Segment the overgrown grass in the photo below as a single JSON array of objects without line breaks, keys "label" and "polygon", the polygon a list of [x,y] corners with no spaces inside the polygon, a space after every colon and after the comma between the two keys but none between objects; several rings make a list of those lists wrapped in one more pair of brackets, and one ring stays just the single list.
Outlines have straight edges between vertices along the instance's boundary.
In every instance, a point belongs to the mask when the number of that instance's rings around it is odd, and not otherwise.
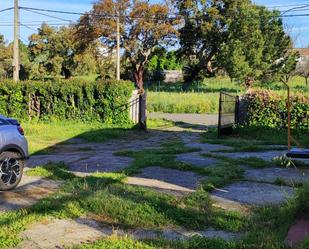
[{"label": "overgrown grass", "polygon": [[[217,113],[219,104],[219,92],[222,91],[233,94],[243,94],[246,89],[235,82],[231,82],[228,77],[218,77],[216,78],[208,78],[201,82],[196,82],[189,88],[189,92],[182,92],[182,83],[160,83],[162,84],[154,83],[148,86],[146,83],[146,89],[148,89],[148,110],[151,112],[180,113]],[[282,96],[286,96],[286,88],[281,82],[268,83],[256,82],[254,89],[261,90],[261,89],[273,91]],[[290,82],[292,93],[305,92],[309,92],[309,88],[305,83],[304,79],[300,77],[293,77]]]},{"label": "overgrown grass", "polygon": [[179,113],[217,113],[219,104],[219,93],[206,93],[208,94],[200,93],[181,93],[159,92],[148,92],[148,105],[147,107],[149,112]]},{"label": "overgrown grass", "polygon": [[110,139],[114,138],[118,138],[123,136],[127,134],[133,127],[132,125],[124,125],[120,126],[114,125],[107,125],[97,122],[91,122],[87,123],[79,122],[75,122],[68,120],[64,121],[60,121],[44,122],[26,122],[22,123],[23,128],[25,129],[25,133],[29,143],[30,153],[32,154],[40,152],[41,153],[47,153],[51,151],[53,146],[57,144],[66,142],[70,142],[70,139],[77,138],[85,140],[85,142],[103,142]]}]

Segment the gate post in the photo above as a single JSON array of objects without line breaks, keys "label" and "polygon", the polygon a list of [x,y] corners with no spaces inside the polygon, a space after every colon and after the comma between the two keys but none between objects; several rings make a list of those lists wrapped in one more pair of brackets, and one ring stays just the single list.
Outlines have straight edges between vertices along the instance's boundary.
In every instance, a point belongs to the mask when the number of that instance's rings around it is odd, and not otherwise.
[{"label": "gate post", "polygon": [[145,131],[147,130],[147,117],[146,113],[147,107],[147,95],[145,91],[144,93],[140,94],[139,97],[139,128]]}]

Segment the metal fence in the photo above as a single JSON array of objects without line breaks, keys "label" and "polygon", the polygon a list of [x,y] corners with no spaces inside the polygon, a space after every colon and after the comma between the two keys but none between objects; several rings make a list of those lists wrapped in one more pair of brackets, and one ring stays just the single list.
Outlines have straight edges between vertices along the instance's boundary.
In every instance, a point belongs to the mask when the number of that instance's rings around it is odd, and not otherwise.
[{"label": "metal fence", "polygon": [[233,132],[233,128],[234,126],[238,121],[239,98],[238,96],[232,95],[224,92],[220,92],[219,107],[218,132],[218,136],[220,136],[230,134]]}]

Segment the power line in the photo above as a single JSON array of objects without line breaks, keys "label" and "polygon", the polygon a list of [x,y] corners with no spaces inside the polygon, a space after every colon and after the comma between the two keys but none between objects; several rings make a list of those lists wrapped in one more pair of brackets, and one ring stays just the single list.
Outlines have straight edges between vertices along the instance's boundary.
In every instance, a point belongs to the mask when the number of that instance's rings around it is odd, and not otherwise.
[{"label": "power line", "polygon": [[33,28],[32,28],[29,26],[25,24],[19,22],[20,25],[29,29],[30,30],[35,31],[33,32],[37,32],[37,30]]},{"label": "power line", "polygon": [[42,13],[32,10],[28,9],[23,9],[26,11],[30,12],[44,16],[52,18],[63,21],[72,22],[74,21],[72,20],[70,20],[54,16]]},{"label": "power line", "polygon": [[[49,23],[43,22],[40,24],[32,24],[20,23],[21,26],[25,26],[27,25],[29,27],[39,27],[43,25],[41,24],[45,24],[44,23],[50,26],[64,26],[69,24],[67,23]],[[15,25],[13,24],[1,24],[0,22],[0,26],[7,27],[11,27]]]},{"label": "power line", "polygon": [[[79,15],[79,16],[87,14],[91,16],[94,16],[104,18],[109,18],[126,17],[132,19],[146,19],[155,20],[174,19],[178,19],[182,17],[182,16],[178,14],[173,17],[162,18],[156,17],[135,16],[131,16],[123,15],[122,16],[107,14],[99,14],[83,13],[79,12],[63,11],[47,9],[34,8],[26,7],[20,7],[21,9],[28,10],[32,10],[42,12],[46,12],[62,14]],[[283,14],[280,16],[278,17],[304,17],[309,15],[309,14],[305,13],[306,14],[293,14],[287,15]],[[293,8],[289,10],[288,11],[301,8],[308,7],[309,5],[302,5],[302,7],[299,7]],[[202,19],[200,18],[192,18],[195,19]],[[277,17],[279,16],[275,16],[273,17]]]},{"label": "power line", "polygon": [[13,10],[14,8],[15,7],[12,7],[8,8],[0,10],[0,13],[10,10]]},{"label": "power line", "polygon": [[272,8],[280,8],[295,7],[302,6],[308,3],[303,3],[301,4],[294,4],[280,5],[266,5],[266,7],[274,9]]},{"label": "power line", "polygon": [[282,16],[286,13],[290,11],[296,10],[303,9],[307,7],[309,7],[309,4],[307,4],[302,6],[296,7],[294,7],[289,9],[282,12],[281,15]]}]

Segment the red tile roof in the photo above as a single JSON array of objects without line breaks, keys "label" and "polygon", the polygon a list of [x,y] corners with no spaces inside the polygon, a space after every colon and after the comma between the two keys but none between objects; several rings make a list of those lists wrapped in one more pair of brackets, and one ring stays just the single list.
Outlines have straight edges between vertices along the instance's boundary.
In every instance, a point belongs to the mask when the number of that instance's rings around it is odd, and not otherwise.
[{"label": "red tile roof", "polygon": [[295,49],[295,51],[298,51],[301,57],[305,57],[303,56],[309,57],[309,48],[298,48],[300,49]]}]

